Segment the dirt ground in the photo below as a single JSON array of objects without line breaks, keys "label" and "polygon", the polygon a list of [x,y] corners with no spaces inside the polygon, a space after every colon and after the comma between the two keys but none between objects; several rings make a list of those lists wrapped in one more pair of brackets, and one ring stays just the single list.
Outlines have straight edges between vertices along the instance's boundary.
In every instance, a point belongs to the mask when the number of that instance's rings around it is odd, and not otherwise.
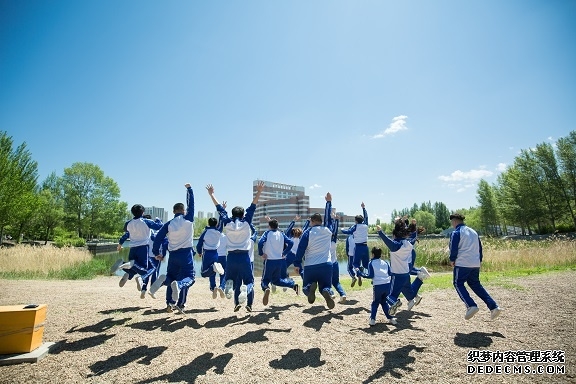
[{"label": "dirt ground", "polygon": [[[0,367],[0,383],[151,383],[155,382],[220,383],[382,383],[401,381],[431,383],[457,383],[498,381],[508,383],[576,382],[576,295],[574,291],[575,271],[534,276],[513,281],[510,288],[486,286],[505,312],[496,321],[490,321],[488,309],[482,304],[479,313],[469,321],[464,320],[465,307],[453,289],[425,292],[423,301],[409,313],[405,302],[398,314],[398,326],[387,324],[383,315],[379,312],[376,326],[368,326],[368,310],[371,300],[371,289],[349,292],[347,303],[328,311],[321,296],[311,306],[304,297],[280,290],[273,294],[268,307],[261,305],[262,291],[258,288],[253,312],[234,312],[232,300],[212,299],[206,279],[200,278],[190,290],[187,315],[167,314],[163,299],[140,299],[134,283],[130,282],[123,288],[118,287],[118,277],[103,277],[88,281],[18,281],[0,280],[0,305],[43,303],[49,305],[43,341],[58,342],[49,355],[37,363]],[[467,374],[467,365],[478,366],[467,362],[468,352],[477,351],[565,351],[565,374]],[[499,366],[526,365],[508,363]],[[538,364],[527,364],[537,370]]]}]

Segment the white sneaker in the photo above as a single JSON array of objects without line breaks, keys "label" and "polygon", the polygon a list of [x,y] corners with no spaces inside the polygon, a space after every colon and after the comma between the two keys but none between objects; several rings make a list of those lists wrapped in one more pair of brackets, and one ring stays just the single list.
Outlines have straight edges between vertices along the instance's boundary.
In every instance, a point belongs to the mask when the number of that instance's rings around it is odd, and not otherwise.
[{"label": "white sneaker", "polygon": [[215,287],[212,291],[212,298],[215,299],[217,298],[218,294],[218,292],[216,288]]},{"label": "white sneaker", "polygon": [[407,308],[408,311],[412,310],[412,309],[415,305],[415,299],[411,299],[413,300],[408,301]]},{"label": "white sneaker", "polygon": [[468,308],[465,315],[465,319],[468,320],[472,318],[479,310],[479,308],[475,306],[473,306]]},{"label": "white sneaker", "polygon": [[222,275],[224,274],[224,270],[221,264],[219,263],[214,263],[213,265],[213,269],[217,274]]},{"label": "white sneaker", "polygon": [[146,290],[141,290],[140,297],[141,299],[145,299],[146,295]]},{"label": "white sneaker", "polygon": [[271,290],[272,289],[268,288],[264,291],[263,299],[262,302],[264,306],[267,306],[269,302],[269,299]]},{"label": "white sneaker", "polygon": [[220,298],[223,298],[221,299],[225,298],[225,295],[223,290],[219,287],[216,288],[216,289],[220,296]]},{"label": "white sneaker", "polygon": [[417,276],[417,277],[423,281],[429,278],[432,275],[430,275],[425,267],[421,267],[419,272]]},{"label": "white sneaker", "polygon": [[184,308],[182,307],[180,307],[176,305],[174,305],[173,308],[174,309],[180,314],[185,315],[186,313]]},{"label": "white sneaker", "polygon": [[120,281],[119,282],[119,287],[123,287],[128,280],[129,276],[128,272],[127,274],[126,272],[122,277]]},{"label": "white sneaker", "polygon": [[422,300],[422,296],[421,296],[417,294],[414,298],[413,301],[414,299],[414,305],[418,305],[421,301]]},{"label": "white sneaker", "polygon": [[142,287],[143,283],[142,277],[138,275],[135,279],[137,287],[137,289],[139,292],[142,291]]},{"label": "white sneaker", "polygon": [[166,279],[166,275],[162,274],[163,275],[158,276],[154,283],[150,286],[149,294],[154,298],[156,298],[155,295],[155,294],[158,290],[163,284]]},{"label": "white sneaker", "polygon": [[393,318],[388,319],[389,323],[393,325],[397,325],[397,319],[395,317],[391,317]]},{"label": "white sneaker", "polygon": [[172,291],[172,295],[171,297],[173,302],[178,302],[180,291],[177,281],[173,281],[171,284]]},{"label": "white sneaker", "polygon": [[397,312],[398,308],[403,304],[399,298],[395,303],[394,305],[390,306],[389,310],[389,314],[390,316],[394,316]]},{"label": "white sneaker", "polygon": [[501,314],[503,310],[501,308],[497,307],[491,310],[491,320],[495,320]]},{"label": "white sneaker", "polygon": [[118,269],[131,269],[134,265],[135,261],[133,260],[130,261],[122,264],[121,264]]},{"label": "white sneaker", "polygon": [[339,303],[345,303],[347,299],[347,298],[345,295],[341,297],[339,301]]},{"label": "white sneaker", "polygon": [[233,294],[233,280],[227,280],[225,286],[225,296],[227,299],[231,299]]},{"label": "white sneaker", "polygon": [[369,321],[369,325],[372,326],[376,325],[376,320],[372,318],[370,318]]},{"label": "white sneaker", "polygon": [[246,302],[247,298],[247,289],[246,285],[242,285],[240,288],[240,293],[238,299],[239,304],[241,305]]}]

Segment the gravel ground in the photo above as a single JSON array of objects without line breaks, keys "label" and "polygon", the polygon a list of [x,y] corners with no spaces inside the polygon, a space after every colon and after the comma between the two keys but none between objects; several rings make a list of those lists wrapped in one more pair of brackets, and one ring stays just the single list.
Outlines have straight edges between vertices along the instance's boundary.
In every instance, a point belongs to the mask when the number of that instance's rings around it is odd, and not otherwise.
[{"label": "gravel ground", "polygon": [[[103,277],[88,281],[18,281],[0,280],[0,305],[43,303],[48,305],[44,340],[58,343],[49,355],[36,364],[24,364],[0,367],[0,383],[142,383],[165,382],[228,383],[384,383],[400,381],[454,383],[500,381],[506,383],[576,382],[576,333],[575,329],[576,295],[573,288],[576,272],[561,272],[516,279],[508,288],[488,286],[490,293],[505,310],[499,319],[490,322],[488,309],[482,305],[479,313],[468,322],[463,319],[465,309],[453,289],[425,292],[423,301],[411,312],[406,311],[405,303],[399,312],[397,327],[386,323],[383,314],[379,314],[376,327],[368,327],[368,310],[371,300],[371,289],[349,292],[347,304],[337,304],[333,311],[325,308],[321,297],[311,306],[303,296],[280,290],[271,296],[269,307],[262,307],[262,290],[257,290],[254,312],[233,312],[232,301],[224,299],[212,299],[206,279],[200,278],[189,291],[188,315],[167,314],[164,309],[164,299],[140,299],[132,281],[123,288],[118,287],[118,277]],[[503,375],[467,375],[467,352],[476,349],[487,351],[565,350],[565,374]]]}]

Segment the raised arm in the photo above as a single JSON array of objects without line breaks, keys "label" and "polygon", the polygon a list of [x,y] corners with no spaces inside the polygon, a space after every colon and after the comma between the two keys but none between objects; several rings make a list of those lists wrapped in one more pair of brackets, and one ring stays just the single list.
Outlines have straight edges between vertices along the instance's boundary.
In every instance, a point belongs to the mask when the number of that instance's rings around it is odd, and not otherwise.
[{"label": "raised arm", "polygon": [[185,187],[187,190],[187,199],[186,197],[187,208],[186,215],[183,217],[187,220],[193,222],[194,220],[194,196],[193,191],[190,184],[186,182]]},{"label": "raised arm", "polygon": [[219,203],[214,194],[214,188],[212,184],[208,184],[206,187],[206,188],[211,199],[214,205],[218,207]]},{"label": "raised arm", "polygon": [[331,212],[332,210],[332,204],[331,206],[332,197],[330,193],[328,192],[325,197],[326,203],[324,215],[324,221],[323,225],[326,227],[331,228],[333,223],[332,218]]},{"label": "raised arm", "polygon": [[265,183],[263,182],[265,181],[259,181],[257,185],[257,192],[253,199],[252,204],[256,205],[257,204],[260,197],[262,191],[263,191]]},{"label": "raised arm", "polygon": [[361,206],[363,210],[364,221],[363,223],[367,225],[368,225],[368,216],[367,212],[365,208],[365,205],[362,201]]}]

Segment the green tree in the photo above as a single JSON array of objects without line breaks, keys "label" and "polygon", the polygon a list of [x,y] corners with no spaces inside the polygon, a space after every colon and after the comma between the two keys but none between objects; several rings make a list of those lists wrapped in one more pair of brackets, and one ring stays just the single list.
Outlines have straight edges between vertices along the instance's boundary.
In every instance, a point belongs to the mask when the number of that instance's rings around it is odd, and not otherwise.
[{"label": "green tree", "polygon": [[436,218],[433,213],[425,211],[416,211],[413,217],[416,219],[419,226],[422,226],[426,229],[426,233],[434,233],[435,229]]},{"label": "green tree", "polygon": [[482,228],[485,234],[496,236],[498,235],[498,224],[499,224],[496,205],[496,199],[492,188],[489,183],[482,179],[481,178],[477,192],[477,198],[480,205],[480,217]]},{"label": "green tree", "polygon": [[22,209],[24,200],[34,193],[38,176],[37,171],[37,162],[32,159],[31,154],[26,147],[26,143],[23,143],[14,149],[12,137],[8,136],[7,132],[0,131],[0,245],[4,235],[4,230],[7,225],[14,224],[20,209]]},{"label": "green tree", "polygon": [[576,207],[576,131],[571,131],[567,137],[558,139],[556,145],[556,155],[558,159],[560,173],[564,184],[566,188],[567,198],[570,200],[568,204],[573,225],[576,229],[576,218],[574,212],[574,207]]},{"label": "green tree", "polygon": [[39,209],[40,213],[37,216],[37,224],[42,231],[44,244],[47,244],[55,228],[62,223],[64,217],[63,202],[54,196],[53,192],[48,188],[47,188],[40,191],[38,198]]},{"label": "green tree", "polygon": [[75,163],[70,167],[65,169],[61,179],[63,195],[64,207],[68,228],[77,232],[79,237],[92,237],[102,232],[113,232],[115,228],[121,227],[127,208],[126,203],[119,202],[120,190],[115,181],[105,176],[102,170],[96,165],[89,163]]},{"label": "green tree", "polygon": [[448,209],[444,203],[440,202],[435,202],[433,212],[435,216],[435,224],[436,228],[446,229],[450,227],[450,221],[449,219],[450,213]]}]

